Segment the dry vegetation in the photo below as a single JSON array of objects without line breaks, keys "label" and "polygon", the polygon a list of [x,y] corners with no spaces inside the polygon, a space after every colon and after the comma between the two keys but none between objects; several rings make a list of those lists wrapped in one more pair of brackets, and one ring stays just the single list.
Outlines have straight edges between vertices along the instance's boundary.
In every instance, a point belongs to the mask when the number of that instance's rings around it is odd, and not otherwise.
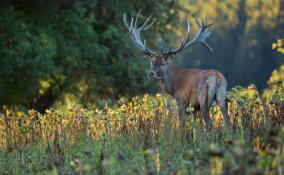
[{"label": "dry vegetation", "polygon": [[224,124],[223,118],[217,107],[210,110],[213,121],[213,125],[207,141],[203,131],[204,126],[201,119],[194,120],[188,107],[189,114],[186,123],[186,135],[182,139],[178,127],[176,105],[172,99],[159,94],[154,97],[146,94],[142,97],[134,97],[128,104],[119,99],[117,108],[110,108],[106,104],[104,110],[94,110],[80,109],[74,106],[69,108],[69,113],[61,113],[53,109],[47,110],[45,114],[41,114],[34,110],[30,110],[26,113],[3,106],[0,121],[0,174],[129,174],[268,174],[283,174],[284,150],[283,86],[281,82],[275,89],[271,91],[269,96],[265,98],[251,85],[247,88],[235,87],[227,94],[231,101],[229,105],[229,111],[234,132],[233,136],[228,133]]}]

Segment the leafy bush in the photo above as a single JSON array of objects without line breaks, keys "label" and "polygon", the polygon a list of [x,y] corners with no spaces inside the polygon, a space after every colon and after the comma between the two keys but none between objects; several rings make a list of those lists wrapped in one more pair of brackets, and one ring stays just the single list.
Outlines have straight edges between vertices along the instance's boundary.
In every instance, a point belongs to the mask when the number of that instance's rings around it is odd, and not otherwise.
[{"label": "leafy bush", "polygon": [[[103,99],[113,98],[117,99],[122,96],[132,96],[138,93],[143,94],[151,85],[151,81],[147,80],[146,76],[146,63],[145,59],[135,52],[135,48],[129,40],[127,32],[122,22],[122,16],[124,12],[133,13],[139,10],[132,8],[136,2],[122,1],[117,1],[113,2],[107,1],[67,1],[46,1],[48,0],[35,1],[31,0],[28,4],[15,0],[4,4],[6,8],[0,8],[1,14],[5,14],[0,17],[0,42],[2,47],[0,49],[0,105],[16,105],[27,108],[35,108],[42,113],[56,102],[66,103],[65,99],[77,100],[81,104],[85,106],[96,103]],[[152,6],[152,1],[143,2],[138,8],[143,8],[143,14],[148,15],[154,11],[158,12],[160,8],[167,9],[175,8],[171,13],[179,9],[177,4],[168,5],[172,2],[167,0],[159,3],[159,6]],[[169,15],[169,11],[160,16],[161,21],[170,22],[176,14]],[[161,29],[162,25],[149,32],[148,36],[152,38],[153,42],[158,38],[152,34]],[[110,3],[118,4],[116,6],[110,5]],[[141,15],[141,20],[146,17]],[[72,98],[69,94],[73,94]]]}]

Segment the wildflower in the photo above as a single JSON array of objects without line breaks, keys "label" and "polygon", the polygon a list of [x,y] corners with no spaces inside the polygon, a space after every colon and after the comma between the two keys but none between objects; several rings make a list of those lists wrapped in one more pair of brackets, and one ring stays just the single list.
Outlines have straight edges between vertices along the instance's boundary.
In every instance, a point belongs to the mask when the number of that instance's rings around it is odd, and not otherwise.
[{"label": "wildflower", "polygon": [[157,99],[160,100],[162,99],[162,95],[159,93],[157,93],[156,96]]},{"label": "wildflower", "polygon": [[133,97],[132,100],[134,103],[137,103],[137,101],[135,97]]},{"label": "wildflower", "polygon": [[277,47],[281,47],[282,45],[282,41],[283,40],[279,39],[277,41]]},{"label": "wildflower", "polygon": [[6,111],[7,110],[7,106],[5,104],[4,106],[3,104],[2,109]]},{"label": "wildflower", "polygon": [[148,149],[144,151],[144,154],[147,156],[152,156],[153,154],[154,153],[152,149]]},{"label": "wildflower", "polygon": [[74,160],[76,161],[71,161],[70,164],[71,166],[76,168],[77,167],[78,167],[80,162],[78,161],[80,160]]},{"label": "wildflower", "polygon": [[275,43],[272,44],[272,49],[274,50],[277,46],[277,44]]},{"label": "wildflower", "polygon": [[124,106],[124,101],[120,100],[117,100],[117,103],[122,106],[123,104]]},{"label": "wildflower", "polygon": [[248,89],[251,90],[257,90],[255,85],[253,84],[252,84],[248,86]]}]

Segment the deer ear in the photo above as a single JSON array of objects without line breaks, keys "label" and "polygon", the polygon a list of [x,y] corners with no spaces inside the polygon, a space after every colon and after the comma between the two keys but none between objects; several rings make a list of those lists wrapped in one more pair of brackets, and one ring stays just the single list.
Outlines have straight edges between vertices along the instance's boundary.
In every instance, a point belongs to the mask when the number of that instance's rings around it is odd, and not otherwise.
[{"label": "deer ear", "polygon": [[155,58],[151,55],[143,54],[143,57],[149,61],[151,61]]},{"label": "deer ear", "polygon": [[172,63],[175,57],[175,55],[171,55],[166,58],[167,63]]}]

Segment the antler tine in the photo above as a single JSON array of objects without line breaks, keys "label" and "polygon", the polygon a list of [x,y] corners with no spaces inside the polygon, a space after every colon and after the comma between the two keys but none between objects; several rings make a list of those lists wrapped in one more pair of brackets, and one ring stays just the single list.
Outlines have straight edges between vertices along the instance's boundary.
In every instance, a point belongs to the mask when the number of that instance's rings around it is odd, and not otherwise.
[{"label": "antler tine", "polygon": [[187,32],[187,36],[185,41],[183,42],[186,43],[189,41],[190,34],[190,30],[191,30],[189,21],[187,19],[187,26],[188,24],[187,28],[188,28]]},{"label": "antler tine", "polygon": [[132,16],[131,20],[129,32],[129,35],[132,31],[133,27],[133,18]]},{"label": "antler tine", "polygon": [[195,20],[199,28],[201,28],[201,26],[197,18],[195,16]]},{"label": "antler tine", "polygon": [[214,24],[215,23],[211,23],[207,25],[206,24],[206,28],[208,28]]},{"label": "antler tine", "polygon": [[142,31],[148,30],[154,23],[158,21],[156,18],[153,22],[152,20],[152,23],[142,29]]},{"label": "antler tine", "polygon": [[201,19],[202,23],[202,27],[196,17],[195,20],[199,28],[198,32],[194,38],[190,42],[185,45],[185,48],[189,47],[197,43],[199,43],[205,46],[206,47],[212,52],[214,50],[208,45],[210,44],[206,43],[206,39],[211,35],[213,30],[209,31],[205,29],[209,28],[209,27],[214,24],[212,23],[208,25],[207,23],[207,19],[206,17],[204,21],[202,17]]},{"label": "antler tine", "polygon": [[[215,28],[211,29],[210,32],[208,29],[206,32],[206,37],[204,37],[203,42],[199,42],[202,44],[206,47],[212,52],[213,52],[213,50],[211,46],[207,43],[205,39],[211,35],[213,33],[214,29]],[[206,26],[208,27],[212,25],[214,24],[212,23],[208,25]]]},{"label": "antler tine", "polygon": [[135,28],[137,28],[137,23],[139,16],[141,12],[141,9],[140,9],[136,16],[135,22],[135,26],[134,24]]},{"label": "antler tine", "polygon": [[201,17],[202,27],[206,26],[205,25],[204,20],[201,15],[200,19]]},{"label": "antler tine", "polygon": [[129,35],[132,41],[145,55],[156,56],[158,55],[153,51],[146,47],[146,42],[144,39],[144,45],[143,42],[141,40],[140,33],[145,30],[149,29],[156,21],[156,20],[151,23],[150,25],[146,26],[146,25],[149,21],[151,19],[152,15],[149,17],[147,19],[144,23],[140,28],[137,27],[138,19],[141,12],[141,9],[140,9],[136,16],[135,21],[134,20],[132,16],[131,20],[130,27],[127,21],[127,18],[125,14],[124,14],[123,18],[124,24],[129,31]]},{"label": "antler tine", "polygon": [[[191,41],[189,40],[190,34],[190,25],[188,20],[187,23],[187,32],[186,39],[183,39],[179,48],[175,49],[172,49],[172,45],[169,49],[168,52],[165,53],[163,50],[162,44],[160,50],[162,55],[165,57],[172,55],[174,55],[179,52],[183,50],[183,49],[191,46],[197,43],[199,43],[203,45],[209,49],[210,51],[214,51],[206,41],[207,38],[211,35],[214,30],[213,28],[210,32],[208,29],[214,23],[208,24],[207,23],[207,16],[203,19],[201,16],[201,25],[199,21],[195,16],[196,25],[197,24],[199,29],[197,33]],[[147,25],[153,15],[149,16],[141,27],[137,28],[138,19],[141,12],[141,8],[136,16],[134,24],[133,23],[133,18],[132,16],[130,27],[127,22],[127,18],[125,14],[124,14],[123,18],[124,24],[129,31],[129,34],[131,39],[134,43],[144,54],[153,56],[157,56],[157,54],[148,48],[146,46],[146,40],[144,40],[144,44],[141,40],[140,33],[143,31],[147,30],[157,21],[156,19],[152,21],[149,25]]]},{"label": "antler tine", "polygon": [[190,33],[190,25],[188,21],[187,22],[188,25],[187,36],[185,40],[182,40],[182,42],[179,48],[175,49],[171,49],[171,47],[167,53],[164,53],[162,47],[161,50],[162,55],[167,57],[168,56],[173,55],[181,51],[185,48],[189,47],[197,43],[199,43],[203,45],[209,49],[210,51],[214,51],[213,50],[207,42],[206,44],[206,39],[210,36],[213,31],[214,30],[208,31],[207,28],[209,28],[212,24],[213,26],[213,23],[208,25],[207,23],[207,19],[205,16],[204,20],[201,16],[201,25],[199,21],[195,16],[196,25],[197,23],[198,27],[199,28],[197,33],[191,41],[189,41]]},{"label": "antler tine", "polygon": [[125,25],[128,30],[129,28],[129,26],[127,22],[126,15],[124,12],[123,19],[124,25]]},{"label": "antler tine", "polygon": [[187,35],[185,40],[184,37],[179,48],[175,49],[172,50],[172,45],[166,54],[163,50],[161,46],[161,54],[166,57],[167,56],[173,55],[179,52],[184,48],[186,43],[189,41],[190,33],[190,25],[187,19]]},{"label": "antler tine", "polygon": [[146,26],[150,19],[152,18],[153,14],[151,14],[146,20],[142,26],[138,28],[140,29],[138,30],[144,31],[150,28],[157,20],[154,20],[150,25]]}]

